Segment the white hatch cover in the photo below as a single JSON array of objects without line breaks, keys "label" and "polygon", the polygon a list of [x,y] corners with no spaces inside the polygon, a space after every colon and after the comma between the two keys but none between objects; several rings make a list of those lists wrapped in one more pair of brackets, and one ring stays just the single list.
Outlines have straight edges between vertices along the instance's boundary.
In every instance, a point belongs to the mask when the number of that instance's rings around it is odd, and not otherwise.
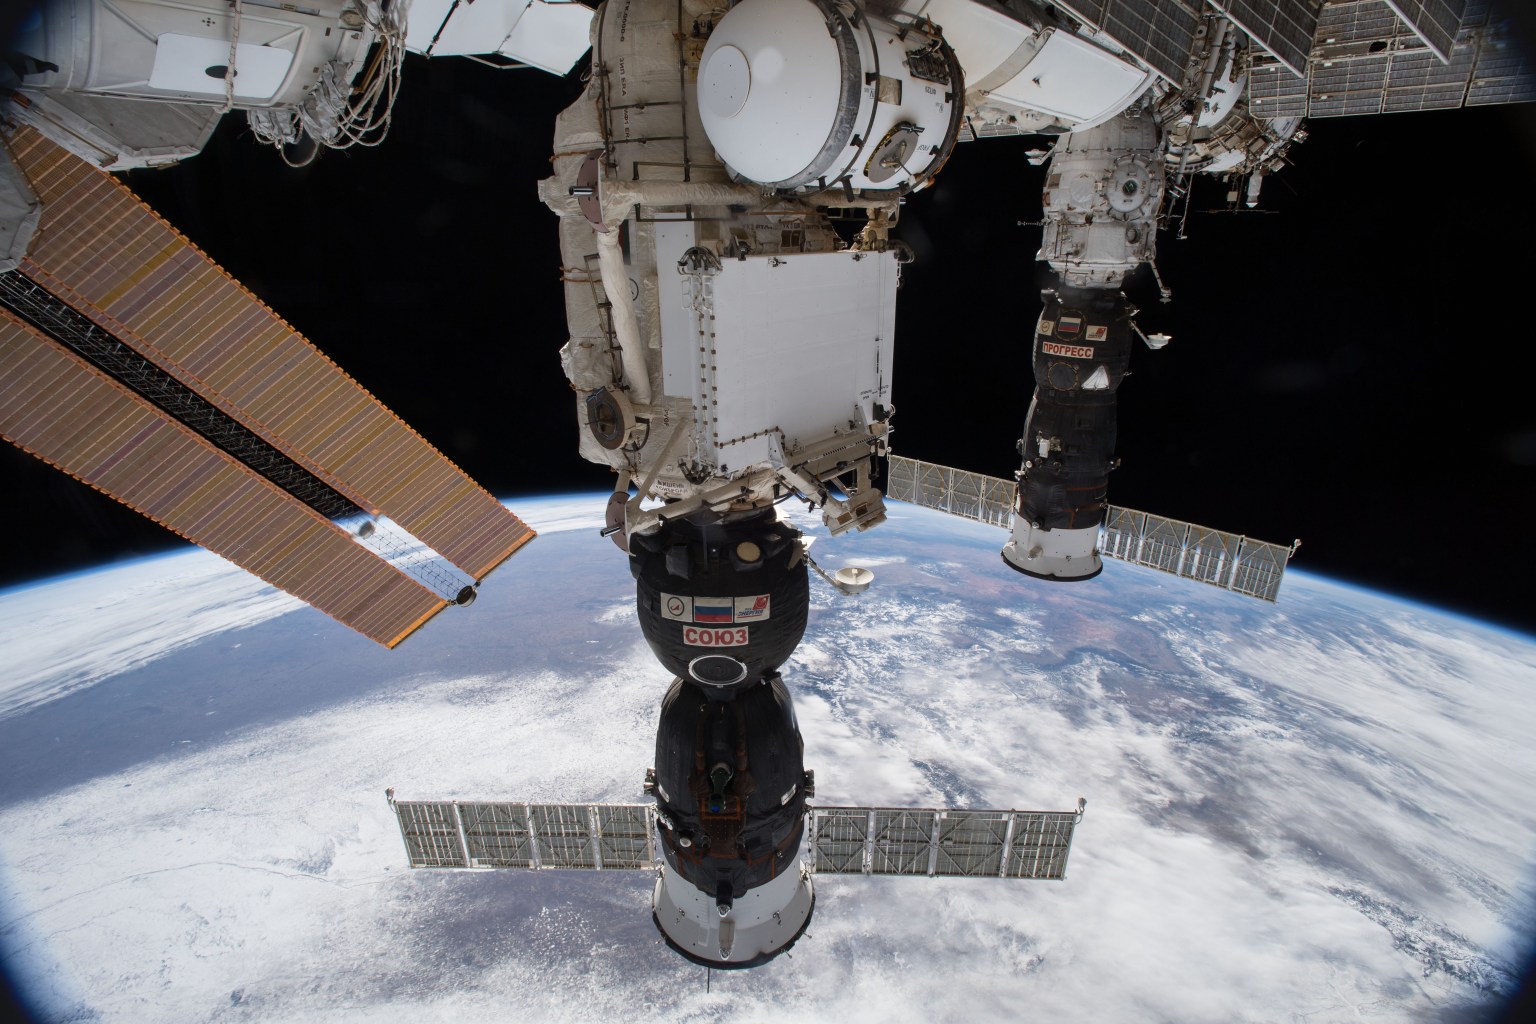
[{"label": "white hatch cover", "polygon": [[713,53],[701,79],[701,96],[710,113],[720,118],[731,118],[737,115],[746,103],[750,88],[751,78],[750,67],[745,54],[735,46],[724,45]]},{"label": "white hatch cover", "polygon": [[[223,96],[226,90],[225,72],[230,59],[229,41],[172,33],[159,35],[149,85],[153,88],[177,92]],[[276,47],[240,43],[236,45],[233,94],[238,100],[270,100],[283,85],[294,56],[290,51]]]}]

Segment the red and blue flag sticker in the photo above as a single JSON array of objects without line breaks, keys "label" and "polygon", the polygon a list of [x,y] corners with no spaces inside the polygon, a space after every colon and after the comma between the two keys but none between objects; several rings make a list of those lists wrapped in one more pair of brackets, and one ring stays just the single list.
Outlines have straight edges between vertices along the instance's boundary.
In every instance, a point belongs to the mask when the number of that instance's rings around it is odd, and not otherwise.
[{"label": "red and blue flag sticker", "polygon": [[764,621],[770,618],[771,606],[770,595],[753,595],[734,597],[711,597],[665,594],[660,595],[661,614],[664,619],[687,623],[732,624]]}]

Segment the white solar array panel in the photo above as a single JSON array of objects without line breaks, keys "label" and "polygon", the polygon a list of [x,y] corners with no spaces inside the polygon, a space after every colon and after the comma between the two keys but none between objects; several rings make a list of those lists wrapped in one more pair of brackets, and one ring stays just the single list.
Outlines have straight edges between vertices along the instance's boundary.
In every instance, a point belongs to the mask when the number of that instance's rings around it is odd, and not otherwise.
[{"label": "white solar array panel", "polygon": [[[1473,106],[1536,101],[1536,58],[1525,48],[1507,23],[1498,23],[1476,33],[1476,65],[1466,96],[1465,105]],[[1472,34],[1464,28],[1463,35]]]},{"label": "white solar array panel", "polygon": [[1451,47],[1461,26],[1467,0],[1386,0],[1387,4],[1443,62],[1448,62]]},{"label": "white solar array panel", "polygon": [[1041,879],[1064,879],[1073,833],[1081,813],[998,810],[954,810],[854,807],[815,807],[810,810],[810,845],[813,871],[821,873]]},{"label": "white solar array panel", "polygon": [[1109,35],[1142,58],[1154,70],[1176,84],[1182,83],[1200,23],[1199,14],[1175,0],[1111,0],[1106,9],[1104,28]]},{"label": "white solar array panel", "polygon": [[[1256,63],[1249,75],[1249,98],[1255,112],[1267,116],[1346,116],[1536,101],[1536,63],[1513,35],[1497,4],[1479,0],[1441,0],[1402,1],[1395,8],[1382,0],[1353,0],[1330,3],[1321,13],[1305,81],[1296,79],[1283,66]],[[1451,23],[1452,12],[1460,16],[1461,29],[1453,30],[1441,49],[1439,27]]]},{"label": "white solar array panel", "polygon": [[1306,115],[1308,102],[1308,79],[1296,77],[1288,68],[1279,63],[1263,64],[1256,63],[1250,69],[1248,81],[1248,95],[1251,108],[1258,117],[1297,117]]},{"label": "white solar array panel", "polygon": [[[1130,562],[1269,601],[1276,600],[1283,572],[1294,549],[1118,506],[1108,506],[1098,542],[1102,556]],[[886,496],[1003,528],[1011,528],[1015,490],[1013,482],[892,455],[887,465]]]},{"label": "white solar array panel", "polygon": [[1056,4],[1095,31],[1103,32],[1143,61],[1156,72],[1175,83],[1182,83],[1194,44],[1195,34],[1200,22],[1200,0],[1055,0]]},{"label": "white solar array panel", "polygon": [[1304,76],[1309,53],[1312,47],[1318,20],[1318,0],[1210,0],[1211,5],[1220,10],[1297,77]]},{"label": "white solar array panel", "polygon": [[411,868],[505,868],[614,870],[653,868],[658,863],[653,806],[648,804],[531,804],[503,802],[393,801]]},{"label": "white solar array panel", "polygon": [[1319,53],[1334,52],[1351,44],[1370,44],[1384,43],[1390,46],[1400,45],[1400,40],[1418,39],[1411,29],[1384,0],[1352,0],[1352,2],[1334,2],[1324,9],[1318,19],[1314,44]]}]

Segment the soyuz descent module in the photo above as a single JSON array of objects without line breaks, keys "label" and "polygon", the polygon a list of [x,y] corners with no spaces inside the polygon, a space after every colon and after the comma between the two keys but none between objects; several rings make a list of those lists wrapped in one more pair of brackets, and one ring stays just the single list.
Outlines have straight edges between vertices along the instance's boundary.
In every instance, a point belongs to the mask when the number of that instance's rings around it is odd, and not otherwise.
[{"label": "soyuz descent module", "polygon": [[[391,647],[448,605],[469,603],[483,579],[533,533],[103,171],[162,165],[196,154],[225,112],[243,110],[253,134],[299,164],[323,150],[382,142],[407,51],[566,72],[592,47],[585,91],[555,122],[552,174],[538,189],[558,220],[569,338],[559,355],[574,393],[582,456],[616,472],[605,532],[629,558],[642,632],[672,681],[662,702],[648,805],[401,802],[390,796],[413,867],[655,869],[653,916],[668,944],[695,962],[732,968],[759,964],[790,947],[811,920],[814,872],[1061,879],[1081,812],[819,807],[782,669],[805,632],[811,572],[846,594],[869,586],[867,570],[823,571],[776,506],[795,500],[819,511],[830,535],[878,527],[890,496],[1007,528],[1001,558],[1024,576],[1064,582],[1098,576],[1105,554],[1273,601],[1293,549],[1109,505],[1118,394],[1137,338],[1156,350],[1170,339],[1143,333],[1121,285],[1155,257],[1158,228],[1198,174],[1220,178],[1249,207],[1302,134],[1302,117],[1536,99],[1536,79],[1489,3],[1273,0],[611,0],[596,9],[544,0],[312,0],[305,6],[254,0],[50,0],[13,31],[1,74],[8,159],[0,165],[0,425],[7,438]],[[1040,257],[1054,276],[1032,337],[1035,384],[1011,481],[892,456],[895,293],[912,251],[897,237],[901,210],[969,142],[1002,134],[1034,137],[1033,162],[1047,162]]]}]

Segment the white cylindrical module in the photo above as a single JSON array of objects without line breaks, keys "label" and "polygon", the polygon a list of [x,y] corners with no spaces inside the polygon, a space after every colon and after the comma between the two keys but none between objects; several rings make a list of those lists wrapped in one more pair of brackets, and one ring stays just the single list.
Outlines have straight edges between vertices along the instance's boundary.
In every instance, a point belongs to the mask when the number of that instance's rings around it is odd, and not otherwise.
[{"label": "white cylindrical module", "polygon": [[963,89],[959,62],[938,31],[927,25],[899,24],[862,11],[852,19],[828,0],[746,0],[732,8],[712,32],[701,56],[697,102],[706,133],[719,156],[737,177],[780,189],[810,192],[836,187],[848,192],[908,192],[924,186],[944,163],[959,134]]},{"label": "white cylindrical module", "polygon": [[751,890],[724,907],[664,864],[653,891],[653,920],[671,947],[692,961],[719,968],[739,968],[759,965],[787,950],[807,928],[816,901],[809,872],[798,866]]}]

